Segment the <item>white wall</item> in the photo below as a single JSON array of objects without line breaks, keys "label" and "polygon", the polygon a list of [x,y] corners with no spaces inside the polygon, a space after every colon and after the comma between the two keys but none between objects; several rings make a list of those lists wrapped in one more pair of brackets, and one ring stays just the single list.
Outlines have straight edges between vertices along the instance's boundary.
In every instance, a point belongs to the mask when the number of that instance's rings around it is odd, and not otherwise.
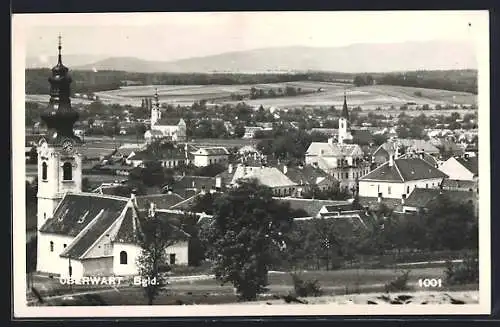
[{"label": "white wall", "polygon": [[201,155],[195,154],[194,157],[194,165],[198,167],[205,167],[210,165],[210,160],[212,160],[212,164],[218,163],[220,164],[224,164],[226,163],[228,159],[228,155]]},{"label": "white wall", "polygon": [[455,158],[451,157],[442,164],[438,169],[449,176],[449,179],[464,180],[473,181],[474,179],[474,174],[468,170],[458,162]]},{"label": "white wall", "polygon": [[[442,178],[438,178],[434,179],[429,179],[412,181],[404,182],[406,183],[369,181],[361,180],[359,182],[359,195],[367,197],[377,197],[380,189],[383,198],[390,198],[401,199],[403,194],[409,195],[413,190],[415,188],[438,188],[442,181]],[[389,187],[390,189],[390,195],[389,192]]]},{"label": "white wall", "polygon": [[[47,273],[67,275],[69,271],[68,269],[69,263],[67,258],[61,258],[60,255],[64,250],[64,245],[65,243],[68,247],[74,238],[73,237],[39,232],[37,240],[37,271]],[[54,251],[50,252],[50,241],[54,242]],[[75,268],[73,268],[73,275],[75,272]],[[74,259],[71,262],[73,267]]]},{"label": "white wall", "polygon": [[[113,273],[118,276],[133,275],[138,275],[137,263],[137,259],[141,253],[141,249],[138,245],[130,244],[118,243],[114,243],[113,252]],[[169,260],[169,256],[171,253],[175,253],[176,265],[188,265],[188,242],[179,242],[170,247],[166,249],[167,256],[167,260]],[[127,251],[127,264],[120,264],[120,251]]]}]

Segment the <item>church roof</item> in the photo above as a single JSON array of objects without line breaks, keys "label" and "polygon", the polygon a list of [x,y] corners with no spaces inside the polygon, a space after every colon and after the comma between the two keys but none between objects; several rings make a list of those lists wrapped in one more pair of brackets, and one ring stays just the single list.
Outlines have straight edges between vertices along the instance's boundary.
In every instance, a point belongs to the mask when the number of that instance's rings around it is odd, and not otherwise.
[{"label": "church roof", "polygon": [[185,121],[181,118],[161,118],[161,119],[157,121],[156,125],[167,126],[178,126],[181,121],[183,122]]},{"label": "church roof", "polygon": [[[105,195],[93,193],[68,193],[63,198],[57,207],[52,218],[48,219],[43,225],[40,230],[41,232],[57,234],[75,237],[90,224],[90,222],[97,218],[106,224],[111,223],[113,219],[118,218],[126,205],[128,198],[122,197]],[[100,227],[98,226],[92,228]]]}]

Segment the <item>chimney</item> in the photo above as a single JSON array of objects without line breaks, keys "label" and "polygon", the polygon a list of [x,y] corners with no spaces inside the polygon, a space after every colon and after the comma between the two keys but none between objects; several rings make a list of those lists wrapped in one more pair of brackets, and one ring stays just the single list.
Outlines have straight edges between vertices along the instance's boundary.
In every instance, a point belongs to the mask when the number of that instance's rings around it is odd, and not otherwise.
[{"label": "chimney", "polygon": [[204,184],[201,188],[200,193],[201,194],[205,194],[206,193]]},{"label": "chimney", "polygon": [[382,202],[382,193],[380,192],[379,191],[378,196],[377,202],[380,203]]},{"label": "chimney", "polygon": [[398,159],[399,155],[399,148],[400,147],[396,146],[394,157],[396,159]]},{"label": "chimney", "polygon": [[333,145],[334,141],[334,138],[332,137],[330,138],[328,138],[328,144]]},{"label": "chimney", "polygon": [[283,167],[283,172],[286,176],[287,172],[287,167],[285,164]]},{"label": "chimney", "polygon": [[394,165],[394,155],[391,154],[389,158],[389,167],[395,166]]},{"label": "chimney", "polygon": [[136,191],[137,193],[136,189],[132,189],[130,196],[131,203],[135,206],[137,206],[136,195]]},{"label": "chimney", "polygon": [[402,197],[401,201],[401,205],[404,205],[405,204],[406,194],[403,194]]},{"label": "chimney", "polygon": [[233,171],[233,164],[230,163],[228,166],[228,173],[230,173],[230,175]]},{"label": "chimney", "polygon": [[419,156],[421,160],[422,159],[423,161],[424,157],[424,152],[420,152]]},{"label": "chimney", "polygon": [[221,182],[221,177],[216,177],[215,182],[215,187],[217,188],[221,188],[222,180]]}]

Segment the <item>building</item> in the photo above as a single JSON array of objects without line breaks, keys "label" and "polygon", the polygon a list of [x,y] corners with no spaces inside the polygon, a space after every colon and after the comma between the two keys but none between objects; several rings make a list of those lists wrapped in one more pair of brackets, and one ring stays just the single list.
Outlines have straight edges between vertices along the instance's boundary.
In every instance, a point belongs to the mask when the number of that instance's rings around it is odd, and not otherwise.
[{"label": "building", "polygon": [[[72,109],[70,99],[70,89],[71,79],[68,68],[62,64],[61,47],[59,42],[58,64],[53,67],[49,78],[50,86],[50,98],[47,110],[40,116],[47,126],[47,134],[41,137],[38,146],[37,241],[37,272],[76,278],[100,275],[108,276],[137,275],[135,260],[141,248],[137,238],[143,237],[141,226],[147,219],[161,215],[160,219],[169,219],[169,213],[156,213],[154,203],[146,215],[142,214],[137,205],[134,196],[130,198],[82,192],[82,157],[79,151],[82,141],[73,133],[73,125],[78,119],[78,113]],[[171,264],[187,264],[189,235],[176,226],[172,225],[176,239],[175,243],[167,249]]]},{"label": "building", "polygon": [[288,166],[285,164],[278,164],[277,168],[283,172],[290,180],[297,184],[297,191],[294,195],[299,197],[315,188],[321,191],[331,190],[339,187],[339,182],[332,176],[328,174],[320,168],[309,165]]},{"label": "building", "polygon": [[465,155],[461,157],[452,157],[445,161],[438,169],[448,175],[450,180],[473,181],[478,181],[478,156],[471,157],[467,155]]},{"label": "building", "polygon": [[378,199],[386,198],[395,199],[407,198],[415,188],[439,188],[447,175],[421,158],[399,158],[396,150],[396,156],[391,156],[388,162],[383,164],[359,179],[359,197],[364,197]]},{"label": "building", "polygon": [[155,101],[151,109],[151,129],[145,132],[144,137],[147,142],[152,142],[159,139],[165,139],[171,141],[179,142],[183,142],[187,141],[187,131],[186,122],[182,118],[176,119],[170,119],[162,118],[161,107],[159,101],[159,96],[156,88],[154,97]]},{"label": "building", "polygon": [[174,168],[178,166],[187,165],[193,161],[193,155],[189,151],[188,145],[186,143],[183,147],[176,144],[160,144],[158,148],[150,148],[136,153],[127,158],[126,162],[134,167],[144,167],[145,162],[159,162],[163,168]]},{"label": "building", "polygon": [[276,196],[290,196],[296,194],[298,184],[289,179],[285,174],[276,167],[256,166],[239,165],[234,171],[230,184],[230,186],[237,186],[240,179],[242,180],[247,179],[256,179],[261,184],[271,188]]},{"label": "building", "polygon": [[432,201],[439,201],[441,197],[445,197],[454,202],[465,204],[467,203],[473,205],[474,210],[478,209],[477,195],[475,192],[437,189],[429,189],[415,188],[407,199],[402,199],[402,210],[404,213],[425,211]]},{"label": "building", "polygon": [[208,147],[206,148],[201,148],[194,152],[192,152],[193,158],[193,164],[198,167],[205,167],[214,164],[227,165],[229,157],[229,152],[226,148],[222,147]]}]

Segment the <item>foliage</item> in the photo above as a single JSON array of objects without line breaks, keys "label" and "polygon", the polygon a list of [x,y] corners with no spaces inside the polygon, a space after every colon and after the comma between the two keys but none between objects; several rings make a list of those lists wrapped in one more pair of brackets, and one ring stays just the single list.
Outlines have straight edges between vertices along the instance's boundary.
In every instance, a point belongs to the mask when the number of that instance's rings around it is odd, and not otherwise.
[{"label": "foliage", "polygon": [[410,270],[407,270],[402,272],[400,276],[396,277],[393,281],[391,281],[385,285],[385,291],[388,292],[393,292],[406,291],[410,289],[408,285]]},{"label": "foliage", "polygon": [[288,213],[289,209],[288,205],[274,200],[272,190],[267,187],[260,185],[254,180],[242,180],[237,188],[230,190],[215,201],[213,222],[206,233],[208,244],[211,244],[208,255],[213,262],[216,278],[224,284],[229,282],[233,284],[241,300],[255,300],[258,293],[264,291],[267,284],[268,268],[274,258],[270,254],[270,249],[276,246],[284,246],[284,237],[290,228],[292,221]]},{"label": "foliage", "polygon": [[474,255],[470,255],[464,258],[462,262],[458,263],[454,263],[450,261],[447,262],[446,277],[445,279],[447,284],[451,285],[471,283],[479,283],[479,265],[477,253]]},{"label": "foliage", "polygon": [[293,283],[296,296],[301,297],[306,297],[315,296],[313,297],[321,296],[323,292],[322,293],[321,287],[318,280],[303,280],[298,274],[295,273],[291,274]]},{"label": "foliage", "polygon": [[166,248],[174,244],[178,241],[177,229],[166,221],[160,219],[158,215],[150,215],[141,224],[142,235],[138,235],[140,243],[141,249],[140,255],[137,259],[137,263],[139,275],[144,279],[155,280],[157,283],[149,283],[143,288],[148,301],[148,305],[152,305],[155,297],[163,290],[167,283],[165,277],[161,274],[162,267],[168,265],[167,256],[165,252]]}]

